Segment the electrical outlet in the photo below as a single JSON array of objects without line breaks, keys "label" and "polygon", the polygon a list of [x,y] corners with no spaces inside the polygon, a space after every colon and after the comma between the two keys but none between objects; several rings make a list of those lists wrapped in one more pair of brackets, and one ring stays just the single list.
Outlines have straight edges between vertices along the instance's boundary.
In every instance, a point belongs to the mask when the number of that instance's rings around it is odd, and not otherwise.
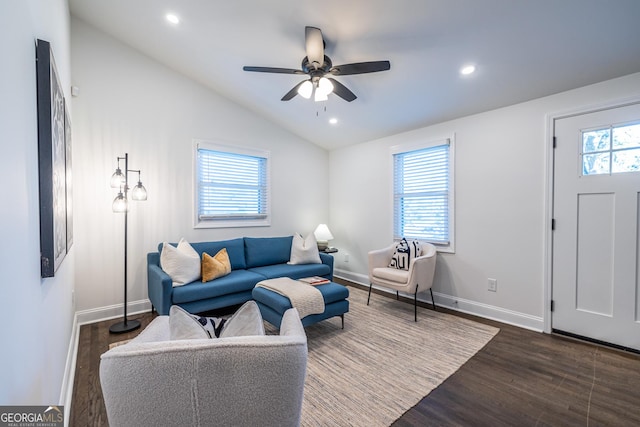
[{"label": "electrical outlet", "polygon": [[488,291],[495,292],[497,292],[497,280],[492,278],[488,278]]},{"label": "electrical outlet", "polygon": [[344,262],[347,263],[349,262],[349,255],[350,254],[346,253],[344,255]]}]

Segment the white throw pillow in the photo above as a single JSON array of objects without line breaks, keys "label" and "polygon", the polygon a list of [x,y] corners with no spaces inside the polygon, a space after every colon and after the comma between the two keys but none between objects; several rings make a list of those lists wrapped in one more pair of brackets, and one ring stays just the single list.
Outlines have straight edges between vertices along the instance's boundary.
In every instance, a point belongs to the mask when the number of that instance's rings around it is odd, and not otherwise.
[{"label": "white throw pillow", "polygon": [[310,233],[304,240],[301,235],[296,233],[293,237],[289,264],[310,264],[315,263],[317,264],[322,263],[319,253],[316,239],[313,233]]},{"label": "white throw pillow", "polygon": [[165,242],[163,245],[160,261],[161,268],[171,277],[174,287],[180,286],[198,280],[201,274],[201,262],[198,254],[186,240],[181,239],[177,248]]},{"label": "white throw pillow", "polygon": [[174,305],[170,307],[169,318],[170,340],[204,339],[209,339],[211,336],[199,321],[194,318],[190,313],[178,306]]},{"label": "white throw pillow", "polygon": [[265,335],[263,320],[259,309],[255,301],[248,301],[241,306],[225,323],[219,336],[219,338],[223,338],[245,336],[260,336]]}]

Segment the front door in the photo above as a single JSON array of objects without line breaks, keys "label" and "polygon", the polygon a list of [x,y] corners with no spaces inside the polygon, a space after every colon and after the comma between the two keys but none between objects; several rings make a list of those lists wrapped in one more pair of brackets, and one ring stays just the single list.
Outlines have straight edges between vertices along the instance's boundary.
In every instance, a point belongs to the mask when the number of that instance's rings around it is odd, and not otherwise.
[{"label": "front door", "polygon": [[633,349],[640,350],[640,244],[640,104],[624,106],[555,120],[554,181],[553,215],[555,227],[553,234],[552,323],[553,329]]}]

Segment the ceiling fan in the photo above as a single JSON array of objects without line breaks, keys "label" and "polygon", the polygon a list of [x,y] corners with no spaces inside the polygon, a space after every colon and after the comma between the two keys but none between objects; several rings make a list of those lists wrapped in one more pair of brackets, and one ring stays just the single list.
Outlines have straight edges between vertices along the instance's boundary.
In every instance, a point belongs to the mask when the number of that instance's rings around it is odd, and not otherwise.
[{"label": "ceiling fan", "polygon": [[324,54],[325,43],[320,28],[306,26],[305,31],[306,56],[302,61],[301,70],[282,68],[251,66],[243,66],[244,71],[287,74],[306,74],[310,77],[296,85],[282,97],[281,101],[289,101],[298,94],[308,99],[314,94],[315,101],[325,101],[330,93],[334,93],[346,101],[351,102],[357,98],[355,94],[345,86],[331,76],[336,76],[362,74],[390,70],[390,61],[376,61],[355,63],[333,66],[331,59]]}]

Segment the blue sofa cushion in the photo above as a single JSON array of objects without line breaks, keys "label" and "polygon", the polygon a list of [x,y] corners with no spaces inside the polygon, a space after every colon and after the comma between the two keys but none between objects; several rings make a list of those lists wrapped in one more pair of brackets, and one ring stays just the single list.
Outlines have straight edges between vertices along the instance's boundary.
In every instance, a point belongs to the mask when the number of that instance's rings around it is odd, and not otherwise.
[{"label": "blue sofa cushion", "polygon": [[244,244],[246,264],[246,268],[251,268],[285,263],[289,261],[291,252],[291,247],[293,236],[283,237],[254,238],[244,237]]},{"label": "blue sofa cushion", "polygon": [[233,270],[230,274],[205,283],[197,281],[178,287],[173,288],[173,304],[181,304],[235,293],[243,291],[248,291],[252,290],[255,284],[260,281],[266,278],[254,272],[246,270]]},{"label": "blue sofa cushion", "polygon": [[302,264],[290,265],[285,263],[285,264],[268,265],[249,269],[251,271],[259,274],[269,279],[281,277],[289,277],[293,279],[299,279],[304,277],[317,276],[325,276],[329,277],[331,273],[331,267],[325,264]]},{"label": "blue sofa cushion", "polygon": [[[200,242],[190,243],[192,247],[196,250],[202,259],[202,253],[205,252],[213,257],[219,251],[224,248],[226,248],[230,261],[232,270],[244,269],[248,267],[245,259],[244,242],[242,238],[228,240],[209,242]],[[158,252],[162,253],[162,242],[158,247]],[[170,243],[174,246],[178,245],[175,243]]]}]

